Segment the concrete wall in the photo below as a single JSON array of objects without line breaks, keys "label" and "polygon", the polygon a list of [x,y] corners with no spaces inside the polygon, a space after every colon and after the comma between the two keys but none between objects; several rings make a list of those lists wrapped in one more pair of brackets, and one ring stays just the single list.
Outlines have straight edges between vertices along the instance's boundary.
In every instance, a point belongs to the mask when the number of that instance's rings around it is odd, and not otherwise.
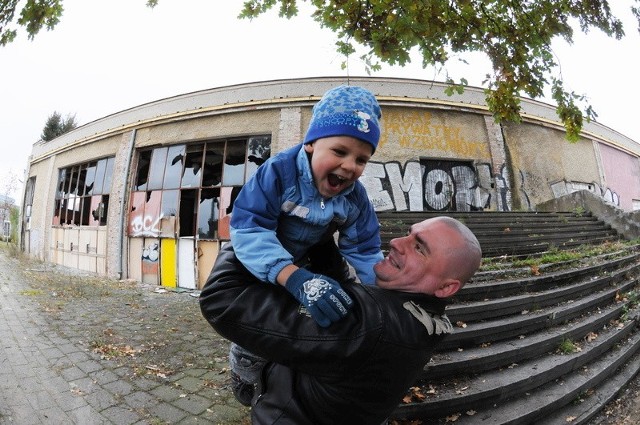
[{"label": "concrete wall", "polygon": [[604,144],[600,143],[597,146],[602,160],[605,186],[600,187],[600,193],[604,198],[618,206],[624,210],[631,211],[634,205],[634,201],[640,202],[640,163],[637,157],[620,150]]},{"label": "concrete wall", "polygon": [[640,211],[629,212],[625,211],[610,203],[590,191],[582,190],[541,203],[537,205],[537,211],[583,211],[592,214],[610,226],[627,239],[632,240],[640,238]]},{"label": "concrete wall", "polygon": [[568,143],[560,129],[551,128],[530,123],[519,124],[503,124],[506,145],[511,159],[511,168],[519,197],[520,209],[525,210],[534,210],[537,203],[568,193],[565,182],[579,182],[600,184],[600,177],[598,164],[591,141],[587,139],[582,139],[575,143]]}]

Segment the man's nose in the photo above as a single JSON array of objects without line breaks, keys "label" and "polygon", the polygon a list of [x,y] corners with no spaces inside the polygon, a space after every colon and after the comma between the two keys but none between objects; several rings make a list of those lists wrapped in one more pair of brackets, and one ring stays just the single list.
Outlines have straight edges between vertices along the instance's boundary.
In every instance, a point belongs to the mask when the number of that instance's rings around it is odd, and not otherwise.
[{"label": "man's nose", "polygon": [[408,237],[409,236],[404,236],[406,237],[401,237],[392,239],[389,244],[391,248],[397,251],[402,252],[404,246]]}]

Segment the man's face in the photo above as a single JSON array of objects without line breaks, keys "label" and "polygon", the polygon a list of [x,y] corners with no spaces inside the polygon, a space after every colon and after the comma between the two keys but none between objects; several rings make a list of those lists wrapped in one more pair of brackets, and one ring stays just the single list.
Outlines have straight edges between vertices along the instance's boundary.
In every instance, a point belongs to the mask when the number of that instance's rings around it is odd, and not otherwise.
[{"label": "man's face", "polygon": [[407,236],[394,239],[390,242],[390,248],[388,256],[374,266],[377,287],[415,293],[424,293],[439,296],[446,296],[441,291],[443,285],[451,275],[449,268],[451,263],[447,254],[452,249],[459,248],[463,242],[459,233],[449,225],[435,218],[412,225]]},{"label": "man's face", "polygon": [[328,198],[335,196],[353,184],[361,175],[372,154],[372,145],[352,137],[344,136],[336,136],[316,140],[312,143],[305,145],[305,151],[312,154],[311,161],[311,167],[315,185],[322,196]]}]

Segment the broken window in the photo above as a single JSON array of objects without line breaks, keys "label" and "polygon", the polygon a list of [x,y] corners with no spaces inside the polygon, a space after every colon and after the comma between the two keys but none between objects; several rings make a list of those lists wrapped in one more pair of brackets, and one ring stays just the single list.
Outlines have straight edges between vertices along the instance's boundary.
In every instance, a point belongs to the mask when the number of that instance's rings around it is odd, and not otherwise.
[{"label": "broken window", "polygon": [[164,147],[165,148],[160,148],[154,149],[151,158],[151,162],[149,172],[149,178],[147,188],[147,190],[154,190],[162,188],[168,148]]},{"label": "broken window", "polygon": [[176,222],[178,213],[177,209],[179,204],[179,190],[164,190],[162,193],[161,207],[160,214],[161,219],[160,230],[160,237],[176,238]]},{"label": "broken window", "polygon": [[138,162],[137,169],[136,178],[134,186],[134,190],[138,191],[142,191],[146,190],[147,186],[148,176],[151,159],[152,150],[140,152],[138,156]]},{"label": "broken window", "polygon": [[225,142],[214,142],[212,143],[207,143],[205,153],[203,170],[204,168],[202,184],[203,187],[218,186],[221,184],[222,176],[222,169],[224,154]]},{"label": "broken window", "polygon": [[182,175],[181,185],[180,186],[184,188],[199,187],[202,174],[203,150],[204,145],[200,144],[190,145],[187,149],[184,171]]},{"label": "broken window", "polygon": [[[270,155],[271,136],[253,136],[255,137],[216,140],[148,149],[139,152],[130,205],[129,222],[129,236],[142,237],[153,233],[155,237],[196,237],[202,239],[229,239],[229,220],[234,200],[243,184]],[[157,196],[161,199],[154,211],[147,211],[149,204],[142,200]]]},{"label": "broken window", "polygon": [[227,143],[223,172],[223,179],[222,186],[244,185],[246,158],[246,141],[235,141]]},{"label": "broken window", "polygon": [[185,145],[175,145],[168,148],[167,160],[164,175],[164,181],[162,187],[164,189],[176,189],[180,187],[180,182],[185,156]]},{"label": "broken window", "polygon": [[270,156],[270,142],[271,140],[269,136],[261,136],[257,137],[252,137],[248,139],[247,156],[247,168],[245,181],[249,179],[254,174],[258,167],[264,163]]},{"label": "broken window", "polygon": [[220,188],[214,188],[212,189],[202,189],[201,191],[199,208],[198,213],[198,235],[200,239],[217,239],[218,235],[218,222],[220,203]]},{"label": "broken window", "polygon": [[[114,156],[95,161],[79,164],[59,170],[57,187],[54,205],[53,225],[90,226],[106,226],[106,213],[108,205],[111,177],[113,170]],[[104,184],[108,177],[109,186]]]}]

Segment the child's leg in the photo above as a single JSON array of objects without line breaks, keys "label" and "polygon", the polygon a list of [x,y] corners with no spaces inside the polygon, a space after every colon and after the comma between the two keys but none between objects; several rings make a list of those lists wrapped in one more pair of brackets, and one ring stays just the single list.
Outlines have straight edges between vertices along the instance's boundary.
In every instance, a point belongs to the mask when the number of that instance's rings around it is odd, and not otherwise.
[{"label": "child's leg", "polygon": [[234,343],[231,343],[229,354],[229,361],[231,370],[232,388],[233,394],[240,403],[246,406],[250,406],[255,392],[255,388],[260,378],[261,372],[267,361]]},{"label": "child's leg", "polygon": [[262,368],[267,361],[234,343],[231,343],[229,355],[229,361],[232,372],[236,373],[241,380],[247,383],[255,384],[259,380]]}]

